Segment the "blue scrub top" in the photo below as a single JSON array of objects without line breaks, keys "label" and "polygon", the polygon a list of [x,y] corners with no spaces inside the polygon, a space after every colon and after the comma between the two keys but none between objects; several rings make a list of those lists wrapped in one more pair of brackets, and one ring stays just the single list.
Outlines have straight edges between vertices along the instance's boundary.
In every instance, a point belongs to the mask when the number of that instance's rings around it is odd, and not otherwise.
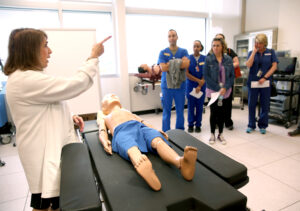
[{"label": "blue scrub top", "polygon": [[[158,64],[163,63],[168,63],[170,59],[183,58],[184,56],[189,57],[188,51],[186,49],[182,48],[181,49],[180,46],[174,56],[169,48],[167,48],[161,51],[159,55]],[[167,74],[166,72],[162,72],[161,83],[161,88],[169,88],[167,87],[166,74]],[[184,81],[181,85],[180,89],[185,89],[186,84]]]},{"label": "blue scrub top", "polygon": [[[272,63],[277,62],[278,64],[278,60],[277,58],[274,50],[272,49],[266,49],[262,54],[258,52],[255,55],[253,64],[249,71],[249,74],[247,83],[248,87],[250,87],[251,81],[257,81],[259,80],[268,72],[272,65]],[[259,77],[258,78],[257,74],[260,69],[262,72],[261,76]],[[248,60],[252,52],[251,50],[248,54]],[[273,79],[272,78],[272,76],[267,79],[269,80]]]},{"label": "blue scrub top", "polygon": [[[197,62],[193,54],[192,53],[189,57],[190,60],[189,73],[193,76],[200,79],[203,77],[203,69],[205,62],[205,60],[206,56],[200,54],[198,61]],[[193,88],[198,86],[198,83],[187,78],[186,83],[187,90],[186,88],[186,90],[187,94],[191,92]],[[205,91],[206,87],[206,84],[205,84],[201,87],[201,91]],[[198,66],[199,70],[198,72],[196,68],[196,67]]]}]

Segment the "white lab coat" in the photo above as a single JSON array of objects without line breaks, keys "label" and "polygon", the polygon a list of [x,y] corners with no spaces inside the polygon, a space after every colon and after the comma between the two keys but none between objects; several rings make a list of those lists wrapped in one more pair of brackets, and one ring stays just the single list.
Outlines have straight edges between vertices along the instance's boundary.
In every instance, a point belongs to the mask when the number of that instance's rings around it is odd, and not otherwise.
[{"label": "white lab coat", "polygon": [[64,145],[73,142],[79,142],[75,134],[72,117],[67,104],[64,100],[68,100],[77,96],[93,85],[93,78],[98,70],[98,59],[90,59],[75,73],[73,77],[56,77],[50,76],[41,71],[31,71],[33,70],[23,71],[17,70],[8,77],[6,95],[8,105],[12,114],[12,117],[16,127],[16,139],[19,156],[25,172],[31,193],[42,193],[42,198],[47,198],[59,196],[60,180],[60,166],[61,150]]}]

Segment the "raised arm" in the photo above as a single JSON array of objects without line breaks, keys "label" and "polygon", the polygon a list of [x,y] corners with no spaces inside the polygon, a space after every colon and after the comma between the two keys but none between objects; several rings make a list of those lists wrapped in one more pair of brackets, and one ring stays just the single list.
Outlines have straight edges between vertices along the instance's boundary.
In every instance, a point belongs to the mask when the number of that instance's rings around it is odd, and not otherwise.
[{"label": "raised arm", "polygon": [[250,56],[246,62],[247,63],[245,63],[248,68],[251,68],[253,64],[255,56],[255,55],[257,52],[257,50],[255,46],[254,45],[252,52]]},{"label": "raised arm", "polygon": [[102,111],[99,111],[97,114],[97,124],[99,128],[99,139],[104,149],[108,154],[112,155],[112,150],[111,141],[109,141],[107,129],[104,118],[105,116]]}]

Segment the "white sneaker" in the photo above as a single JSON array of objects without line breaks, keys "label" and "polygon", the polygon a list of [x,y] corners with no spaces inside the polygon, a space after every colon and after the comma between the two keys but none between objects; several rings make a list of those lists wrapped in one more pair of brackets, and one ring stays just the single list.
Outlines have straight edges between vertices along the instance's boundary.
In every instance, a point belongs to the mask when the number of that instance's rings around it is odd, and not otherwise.
[{"label": "white sneaker", "polygon": [[209,144],[211,144],[211,145],[215,143],[215,135],[213,134],[211,134],[211,136],[209,140]]},{"label": "white sneaker", "polygon": [[224,145],[227,143],[225,139],[222,134],[219,134],[217,139]]}]

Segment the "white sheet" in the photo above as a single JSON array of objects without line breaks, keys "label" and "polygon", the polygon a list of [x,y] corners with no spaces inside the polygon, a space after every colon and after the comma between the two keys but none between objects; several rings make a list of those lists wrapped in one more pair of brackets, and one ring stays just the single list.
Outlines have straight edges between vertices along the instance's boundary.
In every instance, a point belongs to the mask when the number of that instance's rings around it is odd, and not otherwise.
[{"label": "white sheet", "polygon": [[265,82],[261,84],[257,81],[252,81],[251,84],[251,88],[265,88],[270,87],[270,82],[271,81],[267,80]]}]

